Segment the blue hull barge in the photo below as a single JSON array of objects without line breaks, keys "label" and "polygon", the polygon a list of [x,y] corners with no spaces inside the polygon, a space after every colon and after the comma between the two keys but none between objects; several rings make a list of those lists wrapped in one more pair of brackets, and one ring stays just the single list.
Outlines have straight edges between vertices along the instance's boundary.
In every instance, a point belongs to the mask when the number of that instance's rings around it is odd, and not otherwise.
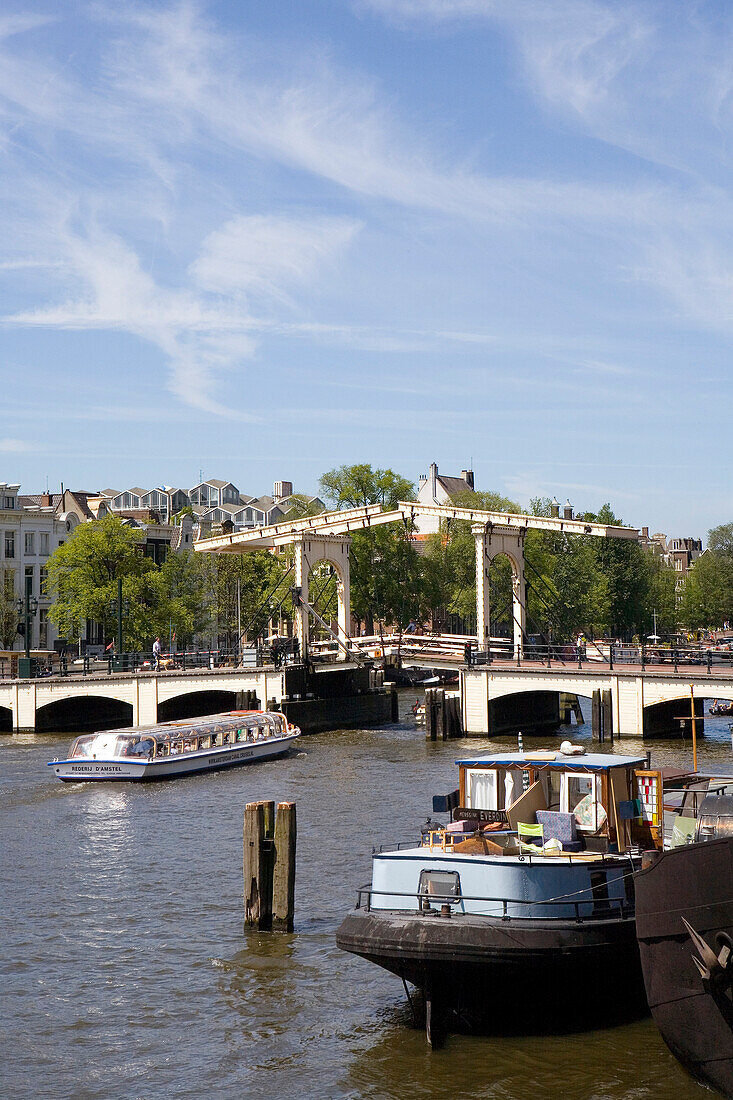
[{"label": "blue hull barge", "polygon": [[360,889],[356,909],[345,918],[337,933],[338,946],[385,968],[422,992],[428,1041],[438,1046],[450,1029],[561,1031],[597,1026],[643,1014],[646,1006],[636,938],[633,875],[640,868],[642,850],[663,847],[662,774],[645,766],[645,758],[595,754],[566,756],[558,752],[496,754],[459,761],[459,789],[433,800],[433,812],[450,811],[449,825],[426,824],[420,843],[374,853],[371,885]]}]

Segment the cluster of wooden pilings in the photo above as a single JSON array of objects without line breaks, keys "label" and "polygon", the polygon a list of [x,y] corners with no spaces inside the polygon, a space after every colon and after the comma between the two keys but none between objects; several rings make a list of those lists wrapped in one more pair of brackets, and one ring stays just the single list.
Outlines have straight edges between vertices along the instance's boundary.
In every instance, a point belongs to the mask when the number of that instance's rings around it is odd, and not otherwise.
[{"label": "cluster of wooden pilings", "polygon": [[243,848],[245,927],[293,932],[294,914],[296,843],[296,804],[287,802],[278,803],[276,814],[274,801],[247,803],[245,810]]},{"label": "cluster of wooden pilings", "polygon": [[460,699],[457,694],[447,695],[444,689],[426,689],[424,703],[426,740],[446,740],[450,738],[463,736]]},{"label": "cluster of wooden pilings", "polygon": [[260,710],[260,702],[255,690],[249,689],[237,693],[236,700],[236,709],[241,710]]}]

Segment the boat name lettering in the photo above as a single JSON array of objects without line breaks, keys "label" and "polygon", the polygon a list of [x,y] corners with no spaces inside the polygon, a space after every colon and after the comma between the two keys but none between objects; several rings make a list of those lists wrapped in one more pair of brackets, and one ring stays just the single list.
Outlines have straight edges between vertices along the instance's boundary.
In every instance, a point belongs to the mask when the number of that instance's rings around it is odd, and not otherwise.
[{"label": "boat name lettering", "polygon": [[122,768],[117,765],[71,765],[71,771],[79,773],[104,772],[121,772]]},{"label": "boat name lettering", "polygon": [[494,823],[499,822],[504,823],[508,821],[506,810],[479,809],[463,807],[456,807],[453,812],[453,820],[477,820],[484,823]]}]

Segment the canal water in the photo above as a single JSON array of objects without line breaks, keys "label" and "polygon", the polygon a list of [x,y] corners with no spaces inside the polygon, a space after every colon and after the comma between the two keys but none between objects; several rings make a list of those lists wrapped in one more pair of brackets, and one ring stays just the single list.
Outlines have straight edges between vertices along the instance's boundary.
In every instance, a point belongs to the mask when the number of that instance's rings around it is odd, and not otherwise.
[{"label": "canal water", "polygon": [[[0,1092],[5,1100],[30,1098],[93,1100],[214,1097],[441,1098],[616,1100],[694,1100],[712,1095],[690,1081],[667,1051],[649,1019],[610,1029],[559,1037],[450,1035],[445,1049],[433,1053],[412,1021],[400,980],[335,948],[334,931],[369,877],[371,844],[411,839],[431,808],[431,795],[455,787],[455,757],[489,748],[512,748],[513,740],[430,743],[406,719],[397,726],[303,737],[300,751],[288,759],[159,785],[61,785],[44,762],[67,751],[69,736],[0,738],[2,953]],[[296,929],[293,935],[242,932],[242,824],[247,800],[296,800],[298,817]],[[730,764],[729,720],[708,720],[699,758],[705,764]],[[668,742],[654,746],[655,760],[690,762],[690,743]],[[592,746],[588,727],[573,727],[563,733]],[[625,739],[615,747],[622,752],[645,751],[640,741]],[[531,740],[536,747],[559,743],[556,738]],[[402,698],[403,713],[414,699],[413,693]],[[588,989],[583,997],[603,996],[601,990]]]}]

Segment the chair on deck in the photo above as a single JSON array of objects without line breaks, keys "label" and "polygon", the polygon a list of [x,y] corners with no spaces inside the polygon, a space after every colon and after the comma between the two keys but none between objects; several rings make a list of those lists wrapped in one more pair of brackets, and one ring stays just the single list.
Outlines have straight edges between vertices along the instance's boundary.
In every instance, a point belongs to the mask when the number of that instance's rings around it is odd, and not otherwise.
[{"label": "chair on deck", "polygon": [[674,821],[670,848],[682,847],[695,841],[697,822],[696,818],[677,816]]},{"label": "chair on deck", "polygon": [[547,810],[538,810],[536,814],[537,820],[544,828],[545,839],[554,839],[560,842],[563,851],[574,852],[582,850],[583,842],[578,838],[574,814]]},{"label": "chair on deck", "polygon": [[[517,822],[517,836],[520,852],[527,852],[537,854],[541,850],[544,843],[544,828],[542,824],[537,824],[523,823]],[[522,838],[528,838],[526,841]]]}]

